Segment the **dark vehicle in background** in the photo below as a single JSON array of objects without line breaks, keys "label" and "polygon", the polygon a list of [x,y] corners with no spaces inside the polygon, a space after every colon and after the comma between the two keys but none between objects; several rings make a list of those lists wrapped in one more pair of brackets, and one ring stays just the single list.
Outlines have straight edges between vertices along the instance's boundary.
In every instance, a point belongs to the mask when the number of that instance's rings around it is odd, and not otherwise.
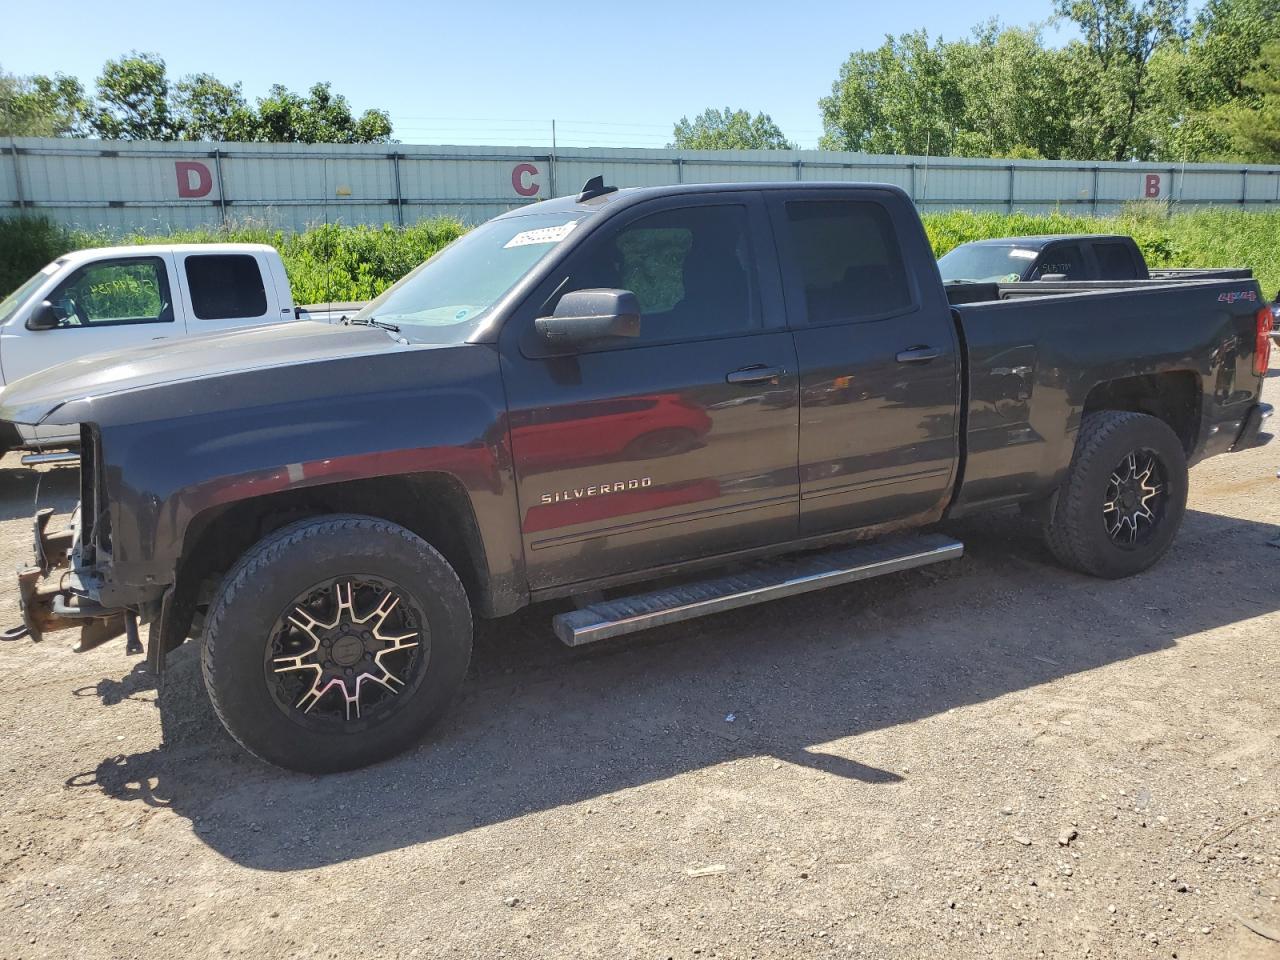
[{"label": "dark vehicle in background", "polygon": [[1139,247],[1131,237],[1122,235],[1049,235],[987,239],[961,244],[939,258],[938,265],[944,283],[981,282],[1128,281],[1154,279],[1248,279],[1252,273],[1246,268],[1149,268]]},{"label": "dark vehicle in background", "polygon": [[1169,547],[1185,511],[1189,463],[1260,443],[1272,315],[1252,278],[944,285],[912,200],[898,187],[841,183],[704,184],[616,191],[595,179],[581,194],[514,210],[468,232],[343,324],[297,322],[154,347],[55,369],[8,386],[0,396],[0,421],[81,430],[81,503],[69,529],[52,531],[47,511],[36,517],[36,563],[18,574],[26,627],[33,634],[80,624],[82,648],[124,633],[139,648],[138,623],[149,624],[147,655],[155,670],[190,635],[199,636],[206,688],[227,730],[258,757],[298,770],[355,768],[406,748],[443,712],[467,672],[474,616],[500,617],[539,600],[575,597],[578,608],[553,617],[555,633],[571,645],[960,556],[963,545],[929,527],[945,519],[1018,504],[1041,520],[1051,552],[1070,569],[1116,578],[1150,568]]}]

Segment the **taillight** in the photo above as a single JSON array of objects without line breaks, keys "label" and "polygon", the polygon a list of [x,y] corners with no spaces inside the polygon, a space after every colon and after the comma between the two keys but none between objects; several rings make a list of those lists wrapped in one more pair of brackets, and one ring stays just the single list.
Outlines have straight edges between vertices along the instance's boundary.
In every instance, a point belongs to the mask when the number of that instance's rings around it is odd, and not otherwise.
[{"label": "taillight", "polygon": [[1255,375],[1265,376],[1268,372],[1271,344],[1271,336],[1275,319],[1270,306],[1266,304],[1256,313],[1256,338],[1254,362],[1253,368]]}]

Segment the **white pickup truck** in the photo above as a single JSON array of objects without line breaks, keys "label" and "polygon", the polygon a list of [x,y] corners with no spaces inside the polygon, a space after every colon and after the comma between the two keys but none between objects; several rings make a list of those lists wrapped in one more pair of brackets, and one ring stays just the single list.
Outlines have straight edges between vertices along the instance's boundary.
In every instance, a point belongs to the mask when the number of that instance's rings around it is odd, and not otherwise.
[{"label": "white pickup truck", "polygon": [[[275,249],[266,245],[230,244],[141,245],[80,250],[58,257],[0,302],[0,386],[57,364],[93,355],[226,329],[293,320],[297,316],[283,262]],[[14,448],[64,447],[78,443],[78,433],[68,434],[66,428],[22,427],[17,435],[0,436],[0,454]]]}]

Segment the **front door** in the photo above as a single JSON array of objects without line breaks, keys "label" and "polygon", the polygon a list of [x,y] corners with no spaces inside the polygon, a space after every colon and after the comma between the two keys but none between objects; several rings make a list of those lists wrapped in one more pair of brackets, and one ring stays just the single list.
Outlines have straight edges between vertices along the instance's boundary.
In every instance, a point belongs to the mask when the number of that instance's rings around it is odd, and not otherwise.
[{"label": "front door", "polygon": [[[931,255],[904,194],[871,188],[852,199],[847,192],[802,191],[771,199],[770,207],[779,240],[800,371],[800,530],[806,536],[932,517],[946,506],[958,461],[959,357],[955,327],[940,283],[924,284],[906,264],[930,262]],[[895,223],[913,227],[898,232]]]},{"label": "front door", "polygon": [[[797,522],[797,385],[795,352],[785,322],[766,214],[756,193],[736,190],[717,197],[657,199],[615,215],[578,248],[504,328],[501,345],[510,416],[510,445],[518,486],[524,547],[530,586],[535,589],[565,586],[795,538]],[[642,308],[640,336],[567,352],[539,340],[532,319],[555,308],[551,296],[588,288],[625,288],[636,294]]]},{"label": "front door", "polygon": [[[175,320],[174,286],[171,282],[171,257],[150,255],[98,260],[77,268],[46,296],[60,319],[57,328],[28,330],[23,316],[16,316],[0,333],[0,359],[6,383],[61,363],[97,354],[114,352],[185,334],[180,321]],[[78,440],[77,429],[46,427],[23,428],[24,438],[54,444]]]}]

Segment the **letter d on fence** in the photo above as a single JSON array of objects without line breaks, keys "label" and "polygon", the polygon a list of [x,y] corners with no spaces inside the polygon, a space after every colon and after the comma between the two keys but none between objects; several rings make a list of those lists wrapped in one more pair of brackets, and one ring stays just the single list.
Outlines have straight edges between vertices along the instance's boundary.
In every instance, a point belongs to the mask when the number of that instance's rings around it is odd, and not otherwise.
[{"label": "letter d on fence", "polygon": [[211,191],[213,184],[211,172],[205,164],[197,161],[175,161],[175,168],[177,180],[178,196],[182,198],[201,198],[207,196]]}]

